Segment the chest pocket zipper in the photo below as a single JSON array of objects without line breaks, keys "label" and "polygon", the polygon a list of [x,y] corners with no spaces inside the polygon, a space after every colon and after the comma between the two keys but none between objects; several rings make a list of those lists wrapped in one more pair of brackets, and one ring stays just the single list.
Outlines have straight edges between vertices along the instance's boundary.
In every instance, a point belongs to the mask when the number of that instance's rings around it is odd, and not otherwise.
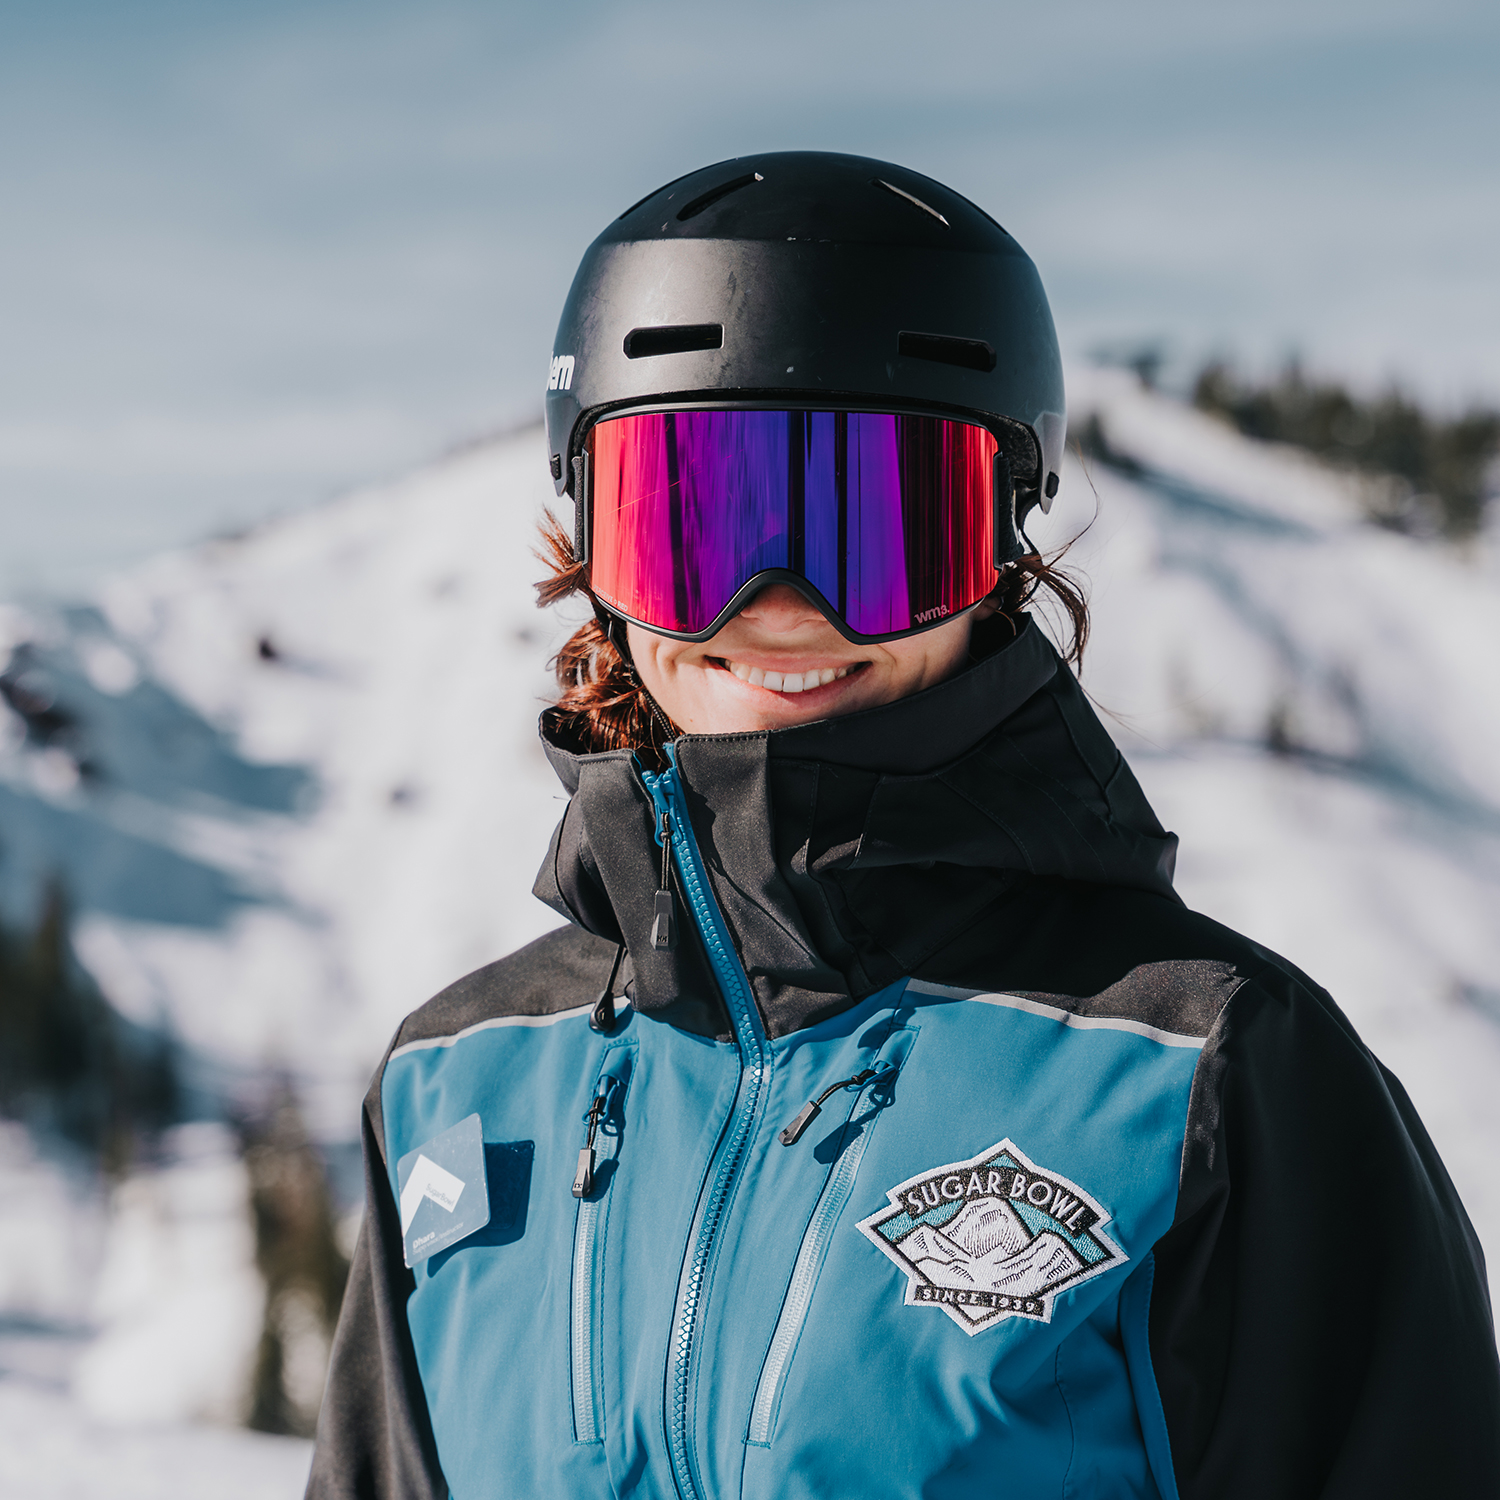
[{"label": "chest pocket zipper", "polygon": [[590,1171],[578,1204],[573,1252],[570,1306],[570,1364],[574,1441],[585,1444],[602,1442],[604,1421],[602,1340],[604,1247],[615,1160],[620,1147],[624,1102],[635,1058],[635,1047],[618,1045],[607,1052],[585,1117]]},{"label": "chest pocket zipper", "polygon": [[749,1444],[768,1447],[775,1429],[785,1377],[793,1358],[831,1239],[854,1188],[862,1158],[897,1077],[915,1042],[918,1028],[908,1026],[896,1029],[883,1045],[871,1070],[871,1079],[856,1093],[848,1119],[863,1124],[856,1137],[844,1147],[828,1176],[799,1249],[786,1296],[756,1388],[747,1435]]}]

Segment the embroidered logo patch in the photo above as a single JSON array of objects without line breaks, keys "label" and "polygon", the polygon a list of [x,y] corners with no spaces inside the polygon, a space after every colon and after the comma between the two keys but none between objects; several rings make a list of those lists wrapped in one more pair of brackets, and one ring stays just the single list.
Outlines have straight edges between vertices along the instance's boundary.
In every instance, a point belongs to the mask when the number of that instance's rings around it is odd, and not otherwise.
[{"label": "embroidered logo patch", "polygon": [[1036,1165],[1007,1138],[977,1156],[924,1172],[887,1191],[891,1206],[858,1223],[859,1230],[908,1275],[905,1305],[938,1307],[970,1335],[1012,1316],[1050,1323],[1055,1295],[1129,1259],[1102,1230],[1112,1215],[1079,1186]]}]

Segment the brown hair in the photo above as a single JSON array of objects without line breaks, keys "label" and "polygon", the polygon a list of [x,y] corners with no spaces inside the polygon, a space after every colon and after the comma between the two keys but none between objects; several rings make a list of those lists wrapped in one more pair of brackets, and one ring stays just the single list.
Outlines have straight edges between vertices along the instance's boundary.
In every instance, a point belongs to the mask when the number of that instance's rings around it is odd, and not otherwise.
[{"label": "brown hair", "polygon": [[[537,555],[549,572],[536,586],[540,608],[581,593],[597,614],[578,628],[552,661],[561,691],[557,704],[546,712],[549,728],[584,753],[624,748],[647,753],[654,761],[677,731],[648,693],[631,664],[607,637],[598,619],[599,607],[589,584],[587,563],[578,563],[572,539],[550,512],[541,524],[541,546]],[[1066,545],[1048,559],[1033,551],[1007,567],[988,603],[1016,631],[1016,616],[1044,589],[1067,619],[1065,660],[1076,669],[1080,666],[1089,635],[1089,608],[1080,582],[1059,567]]]}]

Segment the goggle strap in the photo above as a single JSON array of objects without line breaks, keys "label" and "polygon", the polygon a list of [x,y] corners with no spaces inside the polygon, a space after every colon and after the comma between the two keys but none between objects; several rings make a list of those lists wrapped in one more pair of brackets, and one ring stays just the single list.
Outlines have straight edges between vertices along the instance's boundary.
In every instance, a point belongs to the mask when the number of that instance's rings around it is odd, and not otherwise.
[{"label": "goggle strap", "polygon": [[998,569],[1024,556],[1025,549],[1021,537],[1016,505],[1016,490],[1010,464],[1002,448],[996,453],[993,470],[993,564]]},{"label": "goggle strap", "polygon": [[586,451],[572,460],[573,477],[572,494],[575,508],[574,529],[574,554],[576,562],[582,564],[588,562],[589,544],[588,512],[590,493],[589,455]]},{"label": "goggle strap", "polygon": [[626,634],[627,622],[607,609],[595,599],[593,607],[596,619],[604,637],[615,649],[627,665],[633,670],[634,666],[633,659],[630,653]]}]

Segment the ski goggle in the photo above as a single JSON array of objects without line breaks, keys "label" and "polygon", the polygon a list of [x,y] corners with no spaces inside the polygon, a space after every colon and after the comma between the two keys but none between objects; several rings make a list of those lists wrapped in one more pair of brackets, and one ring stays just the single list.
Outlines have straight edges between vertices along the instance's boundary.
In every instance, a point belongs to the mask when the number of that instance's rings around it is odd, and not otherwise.
[{"label": "ski goggle", "polygon": [[655,632],[686,639],[707,639],[770,583],[787,582],[811,601],[848,638],[857,641],[888,639],[929,628],[981,602],[993,589],[1015,538],[1010,470],[994,434],[984,426],[945,417],[837,410],[698,409],[631,413],[598,421],[587,436],[580,480],[589,494],[579,538],[591,566],[591,587],[608,610]]}]

